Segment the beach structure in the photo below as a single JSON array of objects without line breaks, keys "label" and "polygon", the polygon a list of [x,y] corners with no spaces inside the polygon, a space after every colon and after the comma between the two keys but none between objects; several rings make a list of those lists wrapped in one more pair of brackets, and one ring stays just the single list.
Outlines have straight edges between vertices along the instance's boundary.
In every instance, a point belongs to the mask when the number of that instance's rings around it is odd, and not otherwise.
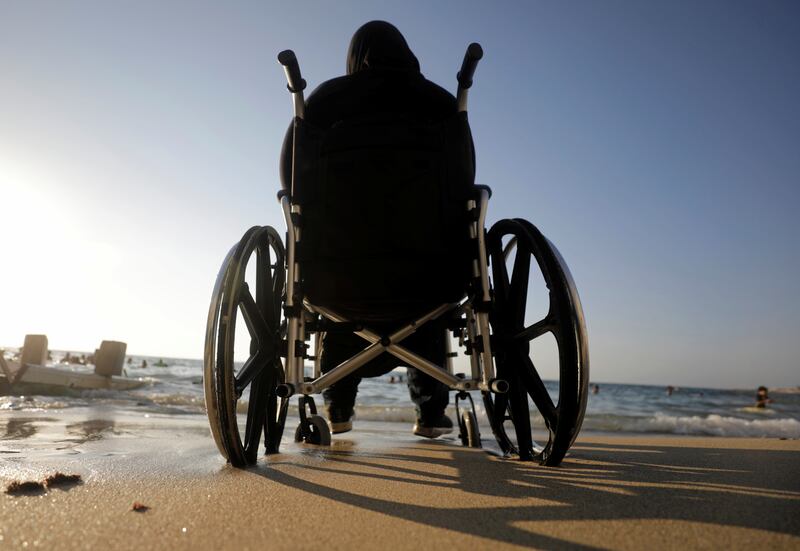
[{"label": "beach structure", "polygon": [[[533,224],[522,219],[504,219],[485,230],[490,188],[475,184],[470,131],[467,119],[467,95],[483,49],[475,42],[467,50],[458,76],[457,113],[438,123],[387,117],[341,121],[326,131],[305,122],[304,81],[295,55],[290,49],[279,53],[294,105],[290,188],[278,193],[288,229],[285,246],[278,231],[269,226],[252,226],[226,256],[217,278],[208,315],[204,356],[205,403],[213,437],[222,456],[234,466],[243,467],[257,461],[262,432],[267,454],[278,453],[291,396],[299,396],[299,421],[294,440],[323,446],[331,444],[331,429],[317,411],[313,396],[386,354],[454,389],[461,443],[472,448],[482,446],[471,392],[480,391],[494,436],[503,454],[554,466],[561,462],[580,430],[587,402],[589,360],[587,335],[580,299],[567,266],[557,249]],[[414,353],[404,341],[423,325],[440,324],[448,346],[451,333],[469,358],[471,372],[462,378],[454,374],[451,349],[443,366]],[[554,337],[558,350],[559,393],[555,399],[549,394],[529,354],[531,341],[543,336]],[[348,332],[362,339],[365,348],[323,374],[319,354],[322,332]],[[538,268],[549,291],[549,307],[543,319],[529,325],[525,317],[531,264]],[[242,319],[250,336],[250,355],[243,365],[234,360],[237,317]],[[543,417],[545,437],[535,442],[531,424],[532,413]],[[247,420],[243,427],[237,418],[238,404],[246,405]],[[246,281],[247,265],[255,257],[255,280]]]},{"label": "beach structure", "polygon": [[23,394],[38,390],[57,389],[108,389],[123,390],[137,388],[145,384],[144,380],[122,376],[127,344],[123,342],[113,341],[103,341],[95,353],[95,369],[93,373],[62,368],[47,365],[48,340],[46,335],[26,335],[19,361],[7,360],[0,356],[0,389],[7,394]]}]

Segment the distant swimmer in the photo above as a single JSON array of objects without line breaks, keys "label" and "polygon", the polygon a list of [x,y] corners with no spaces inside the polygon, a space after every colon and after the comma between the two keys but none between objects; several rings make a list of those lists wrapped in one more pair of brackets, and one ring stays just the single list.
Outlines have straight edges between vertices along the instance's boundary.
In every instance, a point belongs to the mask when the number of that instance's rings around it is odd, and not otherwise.
[{"label": "distant swimmer", "polygon": [[159,367],[166,367],[169,365],[163,361],[164,360],[160,358],[154,365],[154,366]]},{"label": "distant swimmer", "polygon": [[598,394],[600,390],[600,388],[598,384],[596,384],[592,385],[591,393],[593,394]]},{"label": "distant swimmer", "polygon": [[142,360],[142,362],[140,366],[140,368],[147,368],[148,366],[148,365],[146,360]]},{"label": "distant swimmer", "polygon": [[666,388],[666,392],[667,396],[671,396],[672,395],[674,391],[674,387],[670,385],[669,384]]},{"label": "distant swimmer", "polygon": [[128,357],[127,360],[127,364],[130,365],[132,364],[133,360],[133,358],[132,357]]},{"label": "distant swimmer", "polygon": [[394,376],[390,376],[389,384],[393,384],[397,382]]},{"label": "distant swimmer", "polygon": [[774,402],[768,395],[768,391],[767,387],[763,386],[759,386],[757,392],[755,407],[760,408],[765,408],[767,404]]}]

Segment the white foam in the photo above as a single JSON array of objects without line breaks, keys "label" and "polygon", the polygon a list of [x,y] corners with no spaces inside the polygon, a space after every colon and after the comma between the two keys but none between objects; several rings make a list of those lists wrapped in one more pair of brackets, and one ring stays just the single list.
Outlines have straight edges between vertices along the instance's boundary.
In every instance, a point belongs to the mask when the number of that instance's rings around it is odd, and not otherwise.
[{"label": "white foam", "polygon": [[587,417],[582,428],[592,430],[630,432],[661,433],[692,435],[748,437],[800,438],[800,421],[790,418],[766,419],[757,419],[751,420],[714,414],[703,417],[699,416],[673,416],[657,413],[651,417],[631,417],[613,416],[613,420],[606,416]]}]

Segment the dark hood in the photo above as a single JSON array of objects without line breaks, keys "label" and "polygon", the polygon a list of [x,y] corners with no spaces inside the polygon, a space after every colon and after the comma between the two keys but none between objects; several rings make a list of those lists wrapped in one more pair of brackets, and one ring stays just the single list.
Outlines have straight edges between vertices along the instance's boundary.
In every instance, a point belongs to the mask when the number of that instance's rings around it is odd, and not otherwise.
[{"label": "dark hood", "polygon": [[410,49],[405,39],[398,29],[390,23],[382,21],[371,21],[359,28],[352,37],[348,52],[347,63],[347,74],[351,75],[359,71],[369,68],[384,68],[412,70],[419,72],[420,67],[417,58]]}]

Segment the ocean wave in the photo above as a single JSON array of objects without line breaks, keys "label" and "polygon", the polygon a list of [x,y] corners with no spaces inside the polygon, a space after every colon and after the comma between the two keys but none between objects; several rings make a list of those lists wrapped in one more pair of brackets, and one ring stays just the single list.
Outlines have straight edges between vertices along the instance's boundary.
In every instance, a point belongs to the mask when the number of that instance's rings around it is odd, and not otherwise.
[{"label": "ocean wave", "polygon": [[416,413],[414,407],[388,406],[364,406],[360,405],[356,407],[355,418],[360,420],[405,423],[414,423],[416,419]]},{"label": "ocean wave", "polygon": [[[204,397],[201,395],[177,394],[155,394],[148,397],[153,403],[164,406],[188,406],[200,408],[204,410],[205,406]],[[247,403],[243,400],[240,405],[243,405],[245,413]]]},{"label": "ocean wave", "polygon": [[4,410],[11,411],[41,411],[55,409],[63,409],[70,406],[67,402],[51,400],[44,400],[37,397],[29,396],[0,396],[0,411]]},{"label": "ocean wave", "polygon": [[[696,400],[691,403],[692,409],[686,410],[687,404],[682,402],[653,404],[649,412],[644,406],[633,408],[617,407],[613,399],[607,404],[599,404],[605,411],[597,411],[598,405],[589,408],[583,423],[583,431],[622,433],[642,433],[733,437],[762,437],[800,439],[800,414],[796,403],[787,398],[781,398],[778,407],[753,411],[753,407],[741,407],[741,394],[735,394],[729,398],[724,410],[717,402],[711,405],[717,412],[706,412],[699,408]],[[0,411],[40,411],[92,406],[98,404],[123,410],[169,414],[203,414],[205,409],[202,387],[193,383],[182,385],[173,382],[161,383],[153,380],[150,385],[133,391],[64,389],[51,395],[39,394],[27,394],[23,396],[0,396]],[[356,407],[356,420],[411,424],[416,420],[415,407],[408,401],[404,404],[386,403],[390,399],[377,396],[364,396]],[[482,400],[474,400],[478,421],[488,432],[488,422]],[[543,421],[537,413],[533,413],[530,420],[537,431],[543,428]],[[248,402],[246,396],[236,404],[238,413],[247,414]],[[447,413],[455,421],[456,414],[451,400]],[[325,415],[322,399],[317,398],[319,413]],[[289,410],[290,415],[295,416],[297,409],[294,399]]]},{"label": "ocean wave", "polygon": [[[738,437],[767,437],[800,439],[800,421],[792,418],[748,419],[711,414],[706,416],[672,416],[661,413],[657,413],[652,416],[598,415],[586,415],[581,429],[588,431],[634,433],[652,433],[705,436]],[[412,423],[416,420],[415,408],[411,407],[356,406],[356,419],[387,422]],[[480,425],[488,424],[483,408],[475,404]],[[531,420],[534,427],[544,425],[541,416],[532,415]],[[456,414],[451,406],[446,413],[452,417]]]},{"label": "ocean wave", "polygon": [[615,432],[655,433],[689,435],[741,437],[759,437],[800,438],[800,421],[792,418],[764,419],[747,419],[711,414],[704,417],[698,416],[673,416],[657,413],[653,416],[637,417],[614,415],[586,416],[583,425],[584,430]]},{"label": "ocean wave", "polygon": [[769,389],[771,393],[784,394],[800,394],[800,386],[795,387],[783,387]]}]

